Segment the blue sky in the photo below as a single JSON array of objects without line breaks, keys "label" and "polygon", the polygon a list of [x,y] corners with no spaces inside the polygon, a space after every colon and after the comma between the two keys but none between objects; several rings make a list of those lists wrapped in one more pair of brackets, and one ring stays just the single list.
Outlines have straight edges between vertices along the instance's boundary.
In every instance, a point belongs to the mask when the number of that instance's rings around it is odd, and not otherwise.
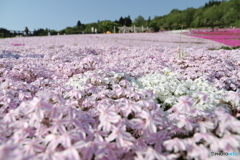
[{"label": "blue sky", "polygon": [[0,0],[0,27],[2,27],[11,30],[23,30],[27,26],[32,32],[34,29],[45,28],[59,30],[63,29],[69,26],[75,26],[78,20],[85,24],[104,20],[112,20],[110,21],[118,20],[121,16],[126,18],[129,14],[133,21],[137,16],[141,15],[147,20],[150,15],[152,19],[156,16],[161,16],[169,13],[173,9],[178,9],[182,10],[191,7],[197,8],[203,5],[210,0]]}]

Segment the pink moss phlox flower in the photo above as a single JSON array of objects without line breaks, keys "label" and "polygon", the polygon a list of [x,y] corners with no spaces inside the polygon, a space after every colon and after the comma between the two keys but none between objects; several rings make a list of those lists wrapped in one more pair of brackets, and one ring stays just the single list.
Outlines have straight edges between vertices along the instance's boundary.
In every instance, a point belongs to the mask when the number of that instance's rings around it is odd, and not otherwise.
[{"label": "pink moss phlox flower", "polygon": [[140,105],[143,110],[156,110],[158,107],[156,103],[152,100],[146,100],[148,99],[144,100],[140,100],[136,103]]},{"label": "pink moss phlox flower", "polygon": [[116,91],[116,95],[119,97],[122,96],[126,96],[127,92],[126,89],[119,86],[113,89]]},{"label": "pink moss phlox flower", "polygon": [[35,131],[34,136],[37,138],[42,138],[40,137],[45,136],[49,133],[49,129],[48,126],[44,125],[43,125],[40,123],[38,123],[35,127],[36,130]]},{"label": "pink moss phlox flower", "polygon": [[129,143],[127,146],[125,142],[124,144],[124,141],[133,141],[134,139],[131,135],[130,133],[126,132],[126,125],[121,123],[119,123],[118,126],[112,126],[111,133],[107,138],[104,138],[109,142],[110,142],[116,139],[117,146],[120,148],[121,147],[128,147],[132,145],[132,143]]},{"label": "pink moss phlox flower", "polygon": [[184,140],[177,138],[173,138],[175,139],[171,139],[164,142],[163,145],[165,146],[168,151],[172,151],[172,149],[175,153],[181,151],[185,151],[186,149],[186,144],[182,141]]},{"label": "pink moss phlox flower", "polygon": [[202,121],[198,122],[199,127],[199,131],[202,133],[208,133],[206,132],[211,131],[216,128],[216,124],[214,122],[210,121]]},{"label": "pink moss phlox flower", "polygon": [[134,113],[139,113],[141,110],[140,104],[139,106],[137,103],[134,103],[129,100],[124,98],[119,105],[120,108],[123,113],[124,117],[127,117],[129,114]]},{"label": "pink moss phlox flower", "polygon": [[218,115],[218,125],[219,123],[218,127],[215,132],[218,136],[222,137],[223,135],[228,134],[229,131],[232,132],[239,134],[240,132],[240,130],[238,129],[237,129],[240,125],[240,124],[239,120],[229,114],[220,114],[222,115]]},{"label": "pink moss phlox flower", "polygon": [[227,122],[228,126],[228,129],[233,132],[239,135],[240,135],[240,129],[237,129],[240,127],[240,123],[239,120],[235,119],[236,120],[230,121]]},{"label": "pink moss phlox flower", "polygon": [[229,91],[227,97],[228,95],[228,100],[234,104],[232,105],[239,106],[240,106],[240,90],[239,90],[235,92],[233,91]]},{"label": "pink moss phlox flower", "polygon": [[[108,132],[106,132],[102,131],[97,128],[93,129],[90,129],[89,133],[91,134],[88,135],[88,139],[92,139],[93,141],[97,143],[105,141],[104,140],[104,136],[105,138],[108,134]],[[91,137],[93,138],[90,138]]]},{"label": "pink moss phlox flower", "polygon": [[112,126],[112,123],[117,123],[122,118],[114,111],[113,106],[112,106],[108,104],[107,105],[109,106],[107,106],[103,104],[100,104],[96,107],[98,108],[100,113],[99,117],[100,123],[99,127],[103,127],[103,130],[106,131],[110,131]]},{"label": "pink moss phlox flower", "polygon": [[25,140],[21,141],[21,145],[23,146],[23,152],[27,155],[34,155],[34,154],[43,152],[45,149],[45,147],[40,143],[43,141],[39,140],[38,140],[34,138],[32,139],[23,139]]},{"label": "pink moss phlox flower", "polygon": [[53,118],[51,124],[50,122],[51,126],[51,132],[54,133],[63,132],[61,133],[65,132],[65,126],[67,123],[68,122],[67,119],[63,118],[63,114],[59,114],[58,117],[55,117]]},{"label": "pink moss phlox flower", "polygon": [[76,119],[75,117],[72,121],[74,125],[80,129],[82,129],[86,132],[88,133],[91,128],[91,125],[95,122],[93,118],[89,115],[84,113],[80,113],[80,112],[76,115]]},{"label": "pink moss phlox flower", "polygon": [[86,142],[85,141],[82,141],[78,142],[74,145],[78,147],[76,148],[80,148],[80,150],[83,155],[83,159],[90,160],[92,159],[92,157],[96,151],[96,147],[97,147],[95,143],[95,142],[90,141]]},{"label": "pink moss phlox flower", "polygon": [[120,81],[119,84],[120,86],[125,88],[131,86],[130,82],[125,79],[124,79]]},{"label": "pink moss phlox flower", "polygon": [[155,118],[151,112],[142,110],[139,114],[139,117],[143,119],[144,119],[144,125],[142,129],[144,129],[144,132],[149,133],[156,133],[157,131],[157,127],[156,125],[164,123],[162,122],[164,121],[160,118],[156,117]]},{"label": "pink moss phlox flower", "polygon": [[145,122],[141,119],[134,118],[130,120],[129,120],[128,124],[132,127],[130,128],[137,129],[143,129],[145,125]]},{"label": "pink moss phlox flower", "polygon": [[151,147],[148,147],[147,151],[145,153],[144,151],[145,157],[145,159],[148,160],[155,160],[156,159],[167,160],[167,156],[166,158],[165,156],[161,154],[157,151]]},{"label": "pink moss phlox flower", "polygon": [[232,151],[235,151],[233,150],[240,147],[240,142],[239,144],[240,138],[240,136],[238,135],[234,135],[228,134],[230,135],[225,135],[218,141],[219,145],[219,147],[223,150],[228,149],[226,148],[231,148]]},{"label": "pink moss phlox flower", "polygon": [[197,158],[202,159],[208,159],[208,158],[210,154],[208,148],[201,144],[199,145],[194,145],[190,151],[188,151],[188,155],[187,153],[189,159]]},{"label": "pink moss phlox flower", "polygon": [[67,97],[68,96],[71,98],[75,98],[73,99],[80,100],[84,95],[84,93],[82,91],[78,90],[71,90],[71,91],[67,93]]},{"label": "pink moss phlox flower", "polygon": [[[13,100],[15,99],[8,97],[10,96],[4,96],[2,99],[1,104],[2,106],[0,110],[4,112],[5,112],[10,109],[16,109],[17,105],[16,104],[16,100]],[[9,91],[8,94],[10,94]]]},{"label": "pink moss phlox flower", "polygon": [[201,99],[201,100],[206,101],[208,100],[208,98],[207,94],[203,93],[204,92],[199,92],[199,95],[202,95],[198,97],[202,98]]},{"label": "pink moss phlox flower", "polygon": [[97,151],[96,152],[97,155],[96,156],[100,158],[102,158],[108,160],[117,160],[120,153],[120,149],[122,148],[117,148],[117,147],[116,143],[110,143],[106,141],[101,142],[97,143],[99,144],[99,147]]},{"label": "pink moss phlox flower", "polygon": [[195,109],[191,109],[190,113],[188,114],[191,115],[193,118],[194,116],[197,120],[201,120],[205,118],[204,117],[208,116],[208,112],[204,111],[205,110]]},{"label": "pink moss phlox flower", "polygon": [[[24,113],[25,111],[25,114],[31,114],[32,118],[31,117],[31,121],[30,123],[32,124],[36,122],[34,121],[40,121],[44,118],[44,114],[48,111],[50,111],[52,109],[52,105],[48,103],[42,99],[37,97],[34,97],[33,100],[29,101],[29,102],[26,106],[25,103],[22,103],[20,106]],[[25,109],[24,107],[25,105]]]},{"label": "pink moss phlox flower", "polygon": [[81,158],[79,154],[79,151],[73,146],[71,146],[69,147],[63,151],[62,150],[62,154],[58,157],[61,159],[61,158],[75,160],[81,160]]},{"label": "pink moss phlox flower", "polygon": [[214,140],[214,135],[210,133],[195,133],[193,137],[193,138],[195,141],[196,142],[202,142],[207,145],[211,144],[215,139]]},{"label": "pink moss phlox flower", "polygon": [[17,160],[21,160],[27,157],[28,156],[24,156],[23,150],[22,152],[21,150],[17,144],[13,144],[9,142],[5,143],[5,144],[0,146],[0,159],[5,160],[10,160],[14,159]]},{"label": "pink moss phlox flower", "polygon": [[[97,142],[89,141],[79,141],[72,145],[77,149],[81,151],[79,152],[82,153],[82,158],[87,160],[91,160],[93,156],[100,158],[109,159],[104,157],[106,156],[110,156],[114,159],[116,158],[115,145],[116,144],[111,144],[106,142],[106,141],[95,143]],[[120,148],[118,151],[120,152]]]},{"label": "pink moss phlox flower", "polygon": [[145,138],[146,143],[153,145],[154,145],[154,149],[160,153],[164,150],[163,143],[165,141],[170,139],[170,135],[169,137],[167,131],[159,131],[159,132],[151,134],[146,137]]},{"label": "pink moss phlox flower", "polygon": [[3,122],[7,123],[5,124],[9,124],[15,122],[16,122],[17,114],[15,110],[10,110],[3,118]]},{"label": "pink moss phlox flower", "polygon": [[88,70],[93,70],[99,67],[99,66],[101,62],[101,61],[94,56],[86,56],[88,57],[84,57],[81,62],[80,62],[83,68],[83,69]]},{"label": "pink moss phlox flower", "polygon": [[32,127],[31,124],[27,123],[28,122],[22,119],[18,121],[18,123],[16,122],[12,124],[15,125],[16,130],[17,129],[19,129],[14,132],[14,137],[16,134],[16,138],[22,137],[19,139],[29,137],[33,137],[34,133],[35,133],[33,125]]},{"label": "pink moss phlox flower", "polygon": [[145,96],[143,94],[139,93],[135,93],[137,92],[131,94],[131,98],[136,101],[138,101],[142,99],[144,99]]},{"label": "pink moss phlox flower", "polygon": [[61,140],[60,137],[60,135],[52,134],[48,134],[44,139],[44,144],[46,144],[47,148],[47,150],[49,150],[53,152],[55,151],[59,144]]},{"label": "pink moss phlox flower", "polygon": [[221,151],[221,147],[219,145],[220,138],[214,137],[213,138],[213,139],[209,146],[209,148],[211,151],[215,151],[216,152]]},{"label": "pink moss phlox flower", "polygon": [[174,111],[186,113],[190,112],[191,108],[193,104],[193,101],[191,97],[187,96],[181,96],[183,97],[178,98],[178,103],[172,107],[169,111],[170,113],[170,111]]},{"label": "pink moss phlox flower", "polygon": [[26,92],[20,91],[19,94],[19,99],[20,101],[27,100],[31,99],[32,97],[31,93],[30,92]]},{"label": "pink moss phlox flower", "polygon": [[179,128],[183,128],[183,127],[188,131],[192,131],[194,129],[194,125],[193,120],[190,120],[192,119],[184,115],[181,115],[177,118],[179,118],[179,120],[177,124],[177,125]]}]

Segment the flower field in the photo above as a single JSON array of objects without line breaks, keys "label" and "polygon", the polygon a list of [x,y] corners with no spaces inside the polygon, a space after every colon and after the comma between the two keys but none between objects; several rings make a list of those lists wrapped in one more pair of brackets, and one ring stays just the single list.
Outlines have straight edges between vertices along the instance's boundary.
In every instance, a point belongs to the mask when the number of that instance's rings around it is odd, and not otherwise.
[{"label": "flower field", "polygon": [[[223,44],[209,40],[183,35],[179,41],[179,34],[161,33],[151,33],[137,34],[76,35],[37,37],[24,37],[4,39],[0,39],[0,160],[63,160],[119,160],[136,160],[209,159],[239,159],[240,141],[240,50],[211,50],[207,48],[220,48]],[[213,156],[211,152],[234,154],[228,157]]]},{"label": "flower field", "polygon": [[191,32],[192,36],[202,38],[213,40],[217,42],[224,43],[222,44],[228,45],[234,47],[240,46],[240,29],[220,29],[216,30],[215,28],[215,31],[211,32],[208,30],[194,30]]}]

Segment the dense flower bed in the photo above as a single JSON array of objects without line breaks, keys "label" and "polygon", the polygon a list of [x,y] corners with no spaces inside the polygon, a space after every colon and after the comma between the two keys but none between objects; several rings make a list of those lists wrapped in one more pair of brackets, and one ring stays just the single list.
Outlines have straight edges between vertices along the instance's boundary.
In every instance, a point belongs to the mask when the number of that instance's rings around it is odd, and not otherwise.
[{"label": "dense flower bed", "polygon": [[[141,159],[151,160],[156,159],[219,159],[219,157],[211,157],[211,152],[234,152],[239,154],[240,146],[240,124],[239,120],[240,90],[240,50],[234,50],[229,51],[221,50],[210,51],[206,48],[221,47],[221,43],[184,36],[182,38],[181,50],[179,50],[179,35],[173,34],[157,33],[159,34],[127,34],[58,36],[2,39],[0,45],[0,159],[43,159],[47,160],[54,159],[88,160]],[[179,58],[179,51],[183,52],[183,57]],[[240,159],[236,155],[230,158]]]}]

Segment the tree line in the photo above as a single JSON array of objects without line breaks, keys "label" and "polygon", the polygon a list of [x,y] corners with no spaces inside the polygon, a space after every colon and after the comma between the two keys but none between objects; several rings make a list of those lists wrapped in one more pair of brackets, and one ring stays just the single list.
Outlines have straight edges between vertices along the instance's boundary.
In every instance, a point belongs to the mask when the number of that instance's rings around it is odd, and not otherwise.
[{"label": "tree line", "polygon": [[[94,33],[106,33],[107,31],[114,32],[118,32],[117,26],[124,26],[150,27],[153,31],[166,30],[172,30],[184,28],[201,28],[210,27],[212,28],[217,27],[222,28],[231,26],[240,27],[240,0],[221,0],[223,1],[210,0],[209,2],[205,3],[205,5],[197,9],[193,8],[188,8],[184,10],[173,9],[169,14],[162,16],[156,16],[152,20],[150,16],[147,20],[143,16],[139,16],[133,20],[132,20],[130,16],[124,17],[121,16],[118,20],[112,21],[108,20],[100,21],[94,23],[84,24],[79,20],[75,26],[69,27],[59,31],[41,28],[33,31],[30,35],[37,36],[41,36],[48,35],[49,31],[51,35],[64,34],[71,34]],[[17,33],[13,33],[4,28],[0,28],[0,37],[4,35],[11,36],[17,35]]]},{"label": "tree line", "polygon": [[233,26],[238,27],[240,27],[240,0],[228,0],[217,1],[211,0],[203,6],[197,9],[193,8],[188,8],[184,10],[173,9],[168,15],[155,17],[151,22],[150,25],[154,30],[159,30],[159,28],[170,30],[176,29],[180,29],[183,25],[183,28],[201,28],[210,27],[212,28],[217,27],[221,28]]},{"label": "tree line", "polygon": [[[223,1],[210,0],[209,2],[205,3],[205,5],[196,9],[197,8],[188,8],[184,10],[173,9],[169,14],[162,16],[156,16],[152,20],[150,16],[147,20],[143,16],[139,16],[133,20],[131,20],[130,16],[124,17],[120,17],[119,20],[111,21],[107,20],[103,21],[99,21],[95,23],[77,25],[73,27],[68,27],[61,31],[67,34],[71,34],[78,33],[82,32],[91,33],[91,28],[96,28],[98,33],[102,33],[108,31],[114,32],[114,26],[124,26],[150,27],[153,31],[166,30],[170,30],[192,28],[204,28],[209,27],[214,28],[216,27],[221,28],[233,26],[236,27],[240,27],[240,0],[221,0]],[[117,28],[115,31],[118,32]]]}]

